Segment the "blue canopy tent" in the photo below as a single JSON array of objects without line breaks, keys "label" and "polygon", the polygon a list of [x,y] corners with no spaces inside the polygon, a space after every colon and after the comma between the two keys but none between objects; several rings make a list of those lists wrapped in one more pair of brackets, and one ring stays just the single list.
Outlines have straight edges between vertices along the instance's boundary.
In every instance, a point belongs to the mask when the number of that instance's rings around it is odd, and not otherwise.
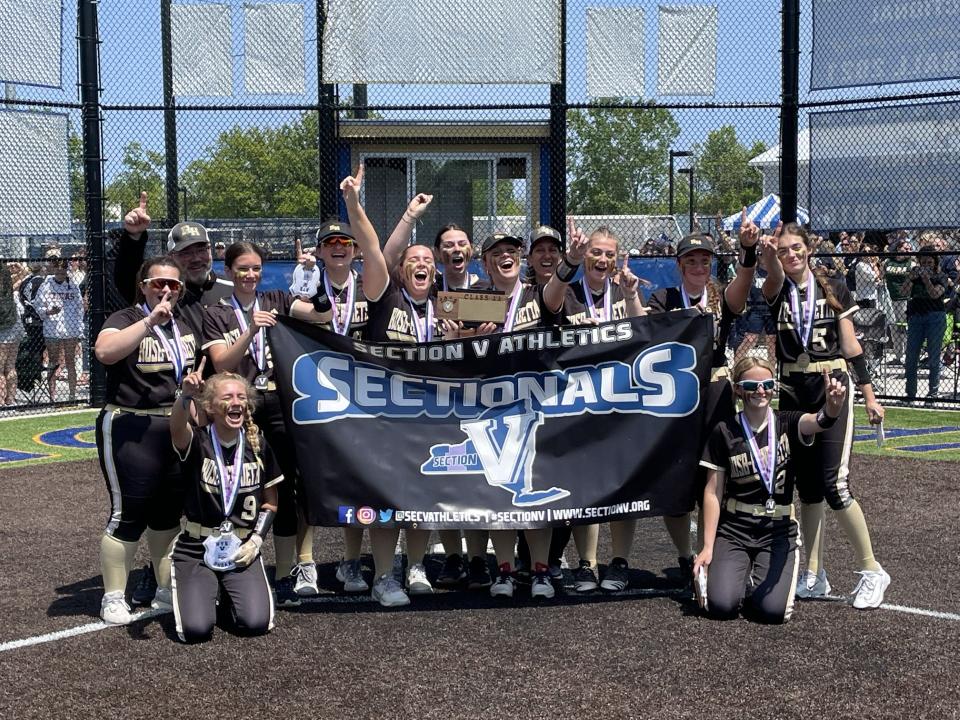
[{"label": "blue canopy tent", "polygon": [[[747,217],[762,229],[775,228],[781,217],[780,199],[779,195],[771,193],[758,201],[747,207]],[[741,223],[741,210],[723,219],[723,229],[727,231],[739,231]],[[808,211],[798,205],[797,210],[797,222],[806,225],[810,220]]]}]

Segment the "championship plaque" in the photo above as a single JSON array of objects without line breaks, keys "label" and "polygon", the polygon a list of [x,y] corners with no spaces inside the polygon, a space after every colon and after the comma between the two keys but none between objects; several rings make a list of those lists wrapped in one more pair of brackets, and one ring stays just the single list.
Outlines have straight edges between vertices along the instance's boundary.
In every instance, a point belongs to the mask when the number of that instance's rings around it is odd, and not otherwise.
[{"label": "championship plaque", "polygon": [[488,290],[469,290],[465,291],[442,291],[437,294],[436,310],[438,318],[477,324],[486,322],[503,323],[506,315],[508,298],[505,294],[498,291]]}]

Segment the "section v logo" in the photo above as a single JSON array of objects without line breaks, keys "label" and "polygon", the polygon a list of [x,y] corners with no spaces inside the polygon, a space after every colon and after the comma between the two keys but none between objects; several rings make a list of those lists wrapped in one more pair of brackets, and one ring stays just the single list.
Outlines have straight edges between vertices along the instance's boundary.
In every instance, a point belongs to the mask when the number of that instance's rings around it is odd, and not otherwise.
[{"label": "section v logo", "polygon": [[447,474],[484,474],[489,485],[500,488],[512,494],[512,504],[517,507],[527,507],[547,504],[569,496],[569,491],[556,487],[543,490],[533,490],[533,467],[536,451],[536,431],[544,422],[544,413],[532,410],[530,398],[526,398],[510,404],[492,407],[475,418],[461,421],[460,428],[468,436],[465,442],[457,445],[441,444],[431,446],[430,457],[420,468],[424,475]]}]

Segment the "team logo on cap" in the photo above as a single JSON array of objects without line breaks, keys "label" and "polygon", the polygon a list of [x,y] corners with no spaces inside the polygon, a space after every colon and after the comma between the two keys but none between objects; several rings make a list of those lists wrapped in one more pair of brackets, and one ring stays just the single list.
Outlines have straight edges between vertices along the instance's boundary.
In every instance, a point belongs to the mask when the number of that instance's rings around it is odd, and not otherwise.
[{"label": "team logo on cap", "polygon": [[186,237],[191,236],[195,236],[199,237],[201,234],[200,230],[196,226],[190,225],[185,225],[180,228],[180,235]]}]

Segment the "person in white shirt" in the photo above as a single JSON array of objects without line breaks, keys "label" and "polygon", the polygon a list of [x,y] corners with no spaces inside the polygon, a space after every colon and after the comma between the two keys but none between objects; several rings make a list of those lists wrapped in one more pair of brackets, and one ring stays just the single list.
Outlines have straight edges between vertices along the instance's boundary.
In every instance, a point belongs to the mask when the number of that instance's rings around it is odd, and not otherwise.
[{"label": "person in white shirt", "polygon": [[49,360],[48,386],[51,402],[56,399],[57,374],[61,364],[66,363],[69,390],[69,398],[72,402],[76,397],[77,376],[75,359],[79,340],[84,333],[84,315],[82,299],[79,287],[69,279],[66,262],[58,255],[49,254],[48,275],[39,289],[34,304],[43,319],[43,332]]}]

